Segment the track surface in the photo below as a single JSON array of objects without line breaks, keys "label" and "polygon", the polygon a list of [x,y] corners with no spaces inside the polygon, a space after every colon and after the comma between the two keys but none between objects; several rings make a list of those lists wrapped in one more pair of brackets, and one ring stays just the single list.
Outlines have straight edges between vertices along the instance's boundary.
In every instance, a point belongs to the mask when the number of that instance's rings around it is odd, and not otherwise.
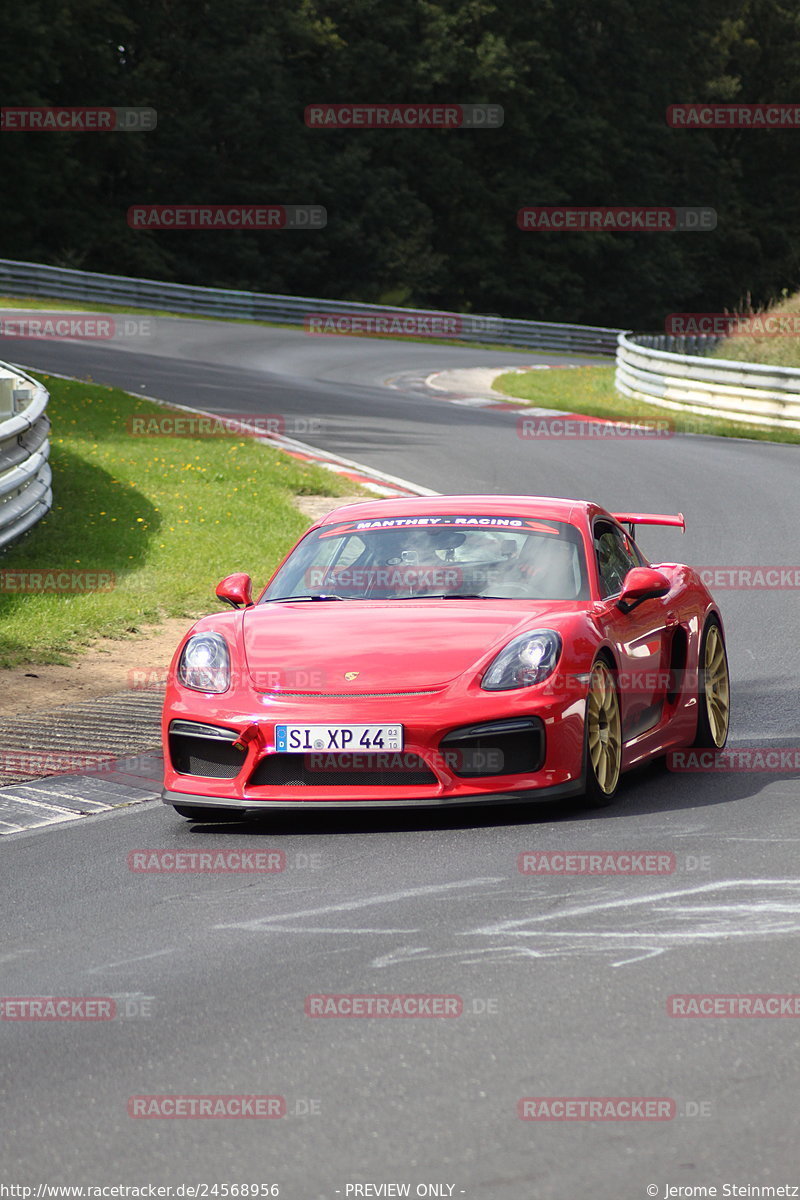
[{"label": "track surface", "polygon": [[[710,1186],[799,1184],[796,1121],[797,1026],[790,1020],[672,1019],[665,1012],[670,993],[788,993],[796,990],[800,913],[798,775],[672,775],[655,768],[627,778],[615,808],[596,814],[544,807],[477,814],[282,817],[260,827],[194,827],[160,806],[140,806],[2,840],[5,938],[0,951],[3,995],[116,996],[131,1015],[108,1023],[0,1022],[0,1084],[14,1096],[5,1116],[0,1157],[5,1183],[278,1183],[285,1198],[345,1197],[351,1184],[439,1184],[442,1195],[507,1198],[644,1197],[648,1185]],[[442,492],[522,492],[593,497],[611,509],[684,510],[689,531],[648,531],[642,545],[652,561],[679,559],[702,565],[795,565],[800,504],[796,447],[681,437],[655,442],[530,442],[516,436],[516,413],[462,407],[433,397],[413,381],[438,368],[564,359],[358,339],[325,339],[250,326],[163,320],[152,339],[105,347],[4,343],[1,357],[214,411],[320,419],[313,443]],[[797,591],[721,592],[734,684],[733,745],[798,745]],[[144,1093],[263,1093],[285,1095],[289,1114],[279,1121],[136,1121],[126,1115],[128,1096]],[[453,1020],[313,1020],[303,1014],[306,995],[320,993],[458,993],[465,1015]],[[127,870],[127,853],[141,847],[283,849],[288,869],[273,875],[144,875]],[[516,855],[529,850],[658,850],[677,854],[676,873],[659,878],[522,876]],[[676,1118],[662,1122],[522,1122],[515,1113],[522,1096],[649,1096],[675,1099]]]}]

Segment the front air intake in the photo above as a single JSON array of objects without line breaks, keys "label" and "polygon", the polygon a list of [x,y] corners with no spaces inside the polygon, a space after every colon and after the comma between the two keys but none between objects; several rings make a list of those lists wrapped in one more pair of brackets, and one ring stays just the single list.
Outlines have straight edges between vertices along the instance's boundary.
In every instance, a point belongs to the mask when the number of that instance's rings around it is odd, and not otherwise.
[{"label": "front air intake", "polygon": [[232,742],[238,735],[238,731],[184,720],[176,720],[170,724],[168,737],[170,758],[174,769],[180,774],[219,779],[231,779],[238,775],[246,756],[246,752],[234,748]]}]

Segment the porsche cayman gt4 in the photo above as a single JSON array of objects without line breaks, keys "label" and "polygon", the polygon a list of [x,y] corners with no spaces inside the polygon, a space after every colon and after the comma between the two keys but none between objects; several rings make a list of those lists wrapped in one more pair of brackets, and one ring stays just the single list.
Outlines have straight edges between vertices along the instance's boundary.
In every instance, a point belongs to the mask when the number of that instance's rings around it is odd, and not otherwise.
[{"label": "porsche cayman gt4", "polygon": [[254,602],[249,575],[231,574],[217,586],[216,596],[234,609],[203,617],[185,635],[171,663],[163,713],[165,768],[163,801],[187,818],[209,822],[278,809],[381,808],[524,802],[582,795],[589,806],[610,804],[623,772],[680,747],[722,748],[728,735],[730,690],[723,623],[714,600],[694,569],[676,562],[650,565],[635,542],[634,531],[642,524],[683,527],[683,516],[608,512],[592,502],[524,496],[459,495],[373,501],[337,508],[303,535]]}]

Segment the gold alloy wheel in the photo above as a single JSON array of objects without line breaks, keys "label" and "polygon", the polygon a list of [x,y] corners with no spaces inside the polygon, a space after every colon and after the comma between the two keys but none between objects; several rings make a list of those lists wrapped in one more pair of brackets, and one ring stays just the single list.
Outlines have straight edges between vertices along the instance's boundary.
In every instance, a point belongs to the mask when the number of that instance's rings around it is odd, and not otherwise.
[{"label": "gold alloy wheel", "polygon": [[730,703],[730,693],[729,676],[724,645],[720,631],[716,624],[710,624],[705,641],[704,662],[704,688],[708,726],[715,746],[721,748],[725,743],[728,730]]},{"label": "gold alloy wheel", "polygon": [[591,671],[586,718],[588,748],[594,775],[600,790],[607,795],[612,795],[619,780],[621,764],[621,724],[619,702],[611,671],[605,662],[597,661]]}]

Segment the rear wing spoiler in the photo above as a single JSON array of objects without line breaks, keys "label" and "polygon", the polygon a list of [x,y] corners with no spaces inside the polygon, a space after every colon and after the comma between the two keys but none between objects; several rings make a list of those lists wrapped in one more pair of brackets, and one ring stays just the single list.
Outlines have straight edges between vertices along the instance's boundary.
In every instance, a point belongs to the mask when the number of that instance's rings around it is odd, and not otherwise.
[{"label": "rear wing spoiler", "polygon": [[685,531],[685,520],[682,512],[675,515],[624,513],[612,514],[617,521],[628,526],[631,537],[635,536],[635,526],[641,524],[679,527],[681,531]]}]

